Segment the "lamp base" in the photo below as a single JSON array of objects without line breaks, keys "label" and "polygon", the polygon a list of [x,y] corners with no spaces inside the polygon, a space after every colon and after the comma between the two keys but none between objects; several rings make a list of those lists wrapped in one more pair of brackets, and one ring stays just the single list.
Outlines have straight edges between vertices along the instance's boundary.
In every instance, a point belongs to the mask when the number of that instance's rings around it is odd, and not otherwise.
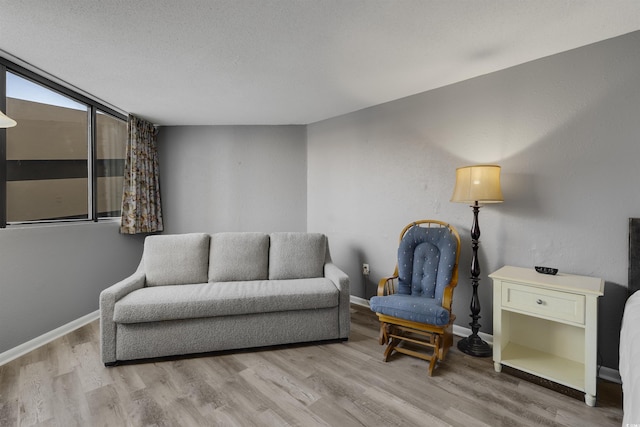
[{"label": "lamp base", "polygon": [[492,356],[492,349],[486,341],[482,340],[477,334],[473,334],[469,336],[460,340],[457,345],[458,349],[464,353],[472,356],[479,357],[487,357]]}]

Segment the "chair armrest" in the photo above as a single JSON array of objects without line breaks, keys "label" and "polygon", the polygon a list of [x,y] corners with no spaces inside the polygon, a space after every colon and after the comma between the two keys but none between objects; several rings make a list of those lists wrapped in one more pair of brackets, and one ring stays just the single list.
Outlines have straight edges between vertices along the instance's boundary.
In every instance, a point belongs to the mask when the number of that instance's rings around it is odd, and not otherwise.
[{"label": "chair armrest", "polygon": [[455,285],[450,284],[444,288],[443,293],[442,307],[446,308],[450,313],[452,310],[452,305],[453,293],[455,286]]},{"label": "chair armrest", "polygon": [[377,290],[377,296],[384,296],[394,294],[396,293],[395,281],[399,278],[396,274],[395,276],[383,277],[379,282]]},{"label": "chair armrest", "polygon": [[452,302],[454,289],[458,283],[458,269],[456,263],[453,276],[449,284],[445,287],[443,291],[443,295],[442,306],[447,309],[452,314]]},{"label": "chair armrest", "polygon": [[338,289],[339,293],[339,318],[340,338],[348,338],[350,330],[350,283],[348,275],[341,270],[338,266],[331,262],[329,262],[324,265],[324,276],[333,282]]},{"label": "chair armrest", "polygon": [[103,363],[108,364],[116,362],[116,348],[115,344],[116,334],[116,326],[113,318],[116,300],[117,301],[133,291],[144,287],[146,280],[146,274],[142,271],[138,270],[132,275],[102,291],[99,298],[100,310],[100,321],[101,351]]}]

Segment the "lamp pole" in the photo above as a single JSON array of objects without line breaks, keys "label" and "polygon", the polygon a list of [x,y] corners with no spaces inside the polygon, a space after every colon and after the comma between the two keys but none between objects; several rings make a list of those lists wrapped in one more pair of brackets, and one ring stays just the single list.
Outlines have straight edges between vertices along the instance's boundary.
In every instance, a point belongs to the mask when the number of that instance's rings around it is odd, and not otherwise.
[{"label": "lamp pole", "polygon": [[473,253],[470,272],[473,289],[473,293],[470,306],[472,322],[470,324],[473,333],[469,336],[460,340],[457,345],[458,349],[467,354],[478,357],[487,357],[492,355],[492,349],[488,344],[479,337],[478,332],[481,326],[478,322],[481,316],[479,314],[481,310],[480,303],[477,290],[479,282],[480,269],[478,257],[479,238],[481,234],[478,219],[480,206],[477,200],[472,206],[474,218],[471,230],[472,248]]}]

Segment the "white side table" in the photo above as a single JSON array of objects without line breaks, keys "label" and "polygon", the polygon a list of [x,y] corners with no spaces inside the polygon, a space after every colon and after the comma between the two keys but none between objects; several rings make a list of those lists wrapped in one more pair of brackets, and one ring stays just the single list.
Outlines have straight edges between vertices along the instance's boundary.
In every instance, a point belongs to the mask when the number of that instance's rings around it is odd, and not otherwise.
[{"label": "white side table", "polygon": [[494,284],[493,297],[493,354],[494,368],[499,373],[505,365],[578,390],[585,393],[585,403],[593,407],[596,401],[597,361],[597,299],[604,294],[604,283],[603,279],[559,273],[554,276],[537,273],[534,269],[506,266],[489,275]]}]

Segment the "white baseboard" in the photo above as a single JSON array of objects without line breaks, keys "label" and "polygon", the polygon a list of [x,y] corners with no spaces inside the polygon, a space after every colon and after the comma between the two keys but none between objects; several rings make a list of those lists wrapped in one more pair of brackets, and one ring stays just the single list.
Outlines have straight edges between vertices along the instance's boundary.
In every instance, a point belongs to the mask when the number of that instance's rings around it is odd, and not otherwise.
[{"label": "white baseboard", "polygon": [[99,318],[99,309],[80,318],[59,327],[53,330],[0,354],[0,366],[1,366],[40,347],[77,329]]},{"label": "white baseboard", "polygon": [[[599,369],[598,377],[602,379],[616,383],[621,384],[621,378],[618,370],[602,366]],[[453,324],[453,334],[457,336],[464,337],[471,335],[472,331],[468,328]],[[352,295],[350,298],[351,303],[354,304],[369,307],[369,300],[358,297]],[[491,346],[493,346],[493,336],[479,331],[478,335]]]},{"label": "white baseboard", "polygon": [[[38,348],[99,318],[99,310],[86,315],[11,349],[0,354],[0,366],[5,364]],[[619,384],[621,383],[621,378],[618,370],[602,366],[599,370],[599,378]],[[471,329],[458,325],[453,325],[453,334],[457,336],[465,337],[471,334]],[[369,307],[369,300],[352,295],[349,300],[352,304]],[[480,332],[478,335],[489,344],[493,346],[493,339],[492,335]]]},{"label": "white baseboard", "polygon": [[369,302],[369,300],[355,296],[351,295],[350,298],[350,302],[353,304],[368,307],[370,307]]},{"label": "white baseboard", "polygon": [[[466,337],[472,334],[472,330],[468,328],[453,324],[453,334],[460,337]],[[478,332],[478,336],[481,338],[491,346],[493,346],[493,337],[491,334],[487,334],[482,332]]]},{"label": "white baseboard", "polygon": [[599,369],[598,377],[605,380],[619,384],[623,384],[622,383],[621,377],[619,371],[614,369],[602,366]]}]

